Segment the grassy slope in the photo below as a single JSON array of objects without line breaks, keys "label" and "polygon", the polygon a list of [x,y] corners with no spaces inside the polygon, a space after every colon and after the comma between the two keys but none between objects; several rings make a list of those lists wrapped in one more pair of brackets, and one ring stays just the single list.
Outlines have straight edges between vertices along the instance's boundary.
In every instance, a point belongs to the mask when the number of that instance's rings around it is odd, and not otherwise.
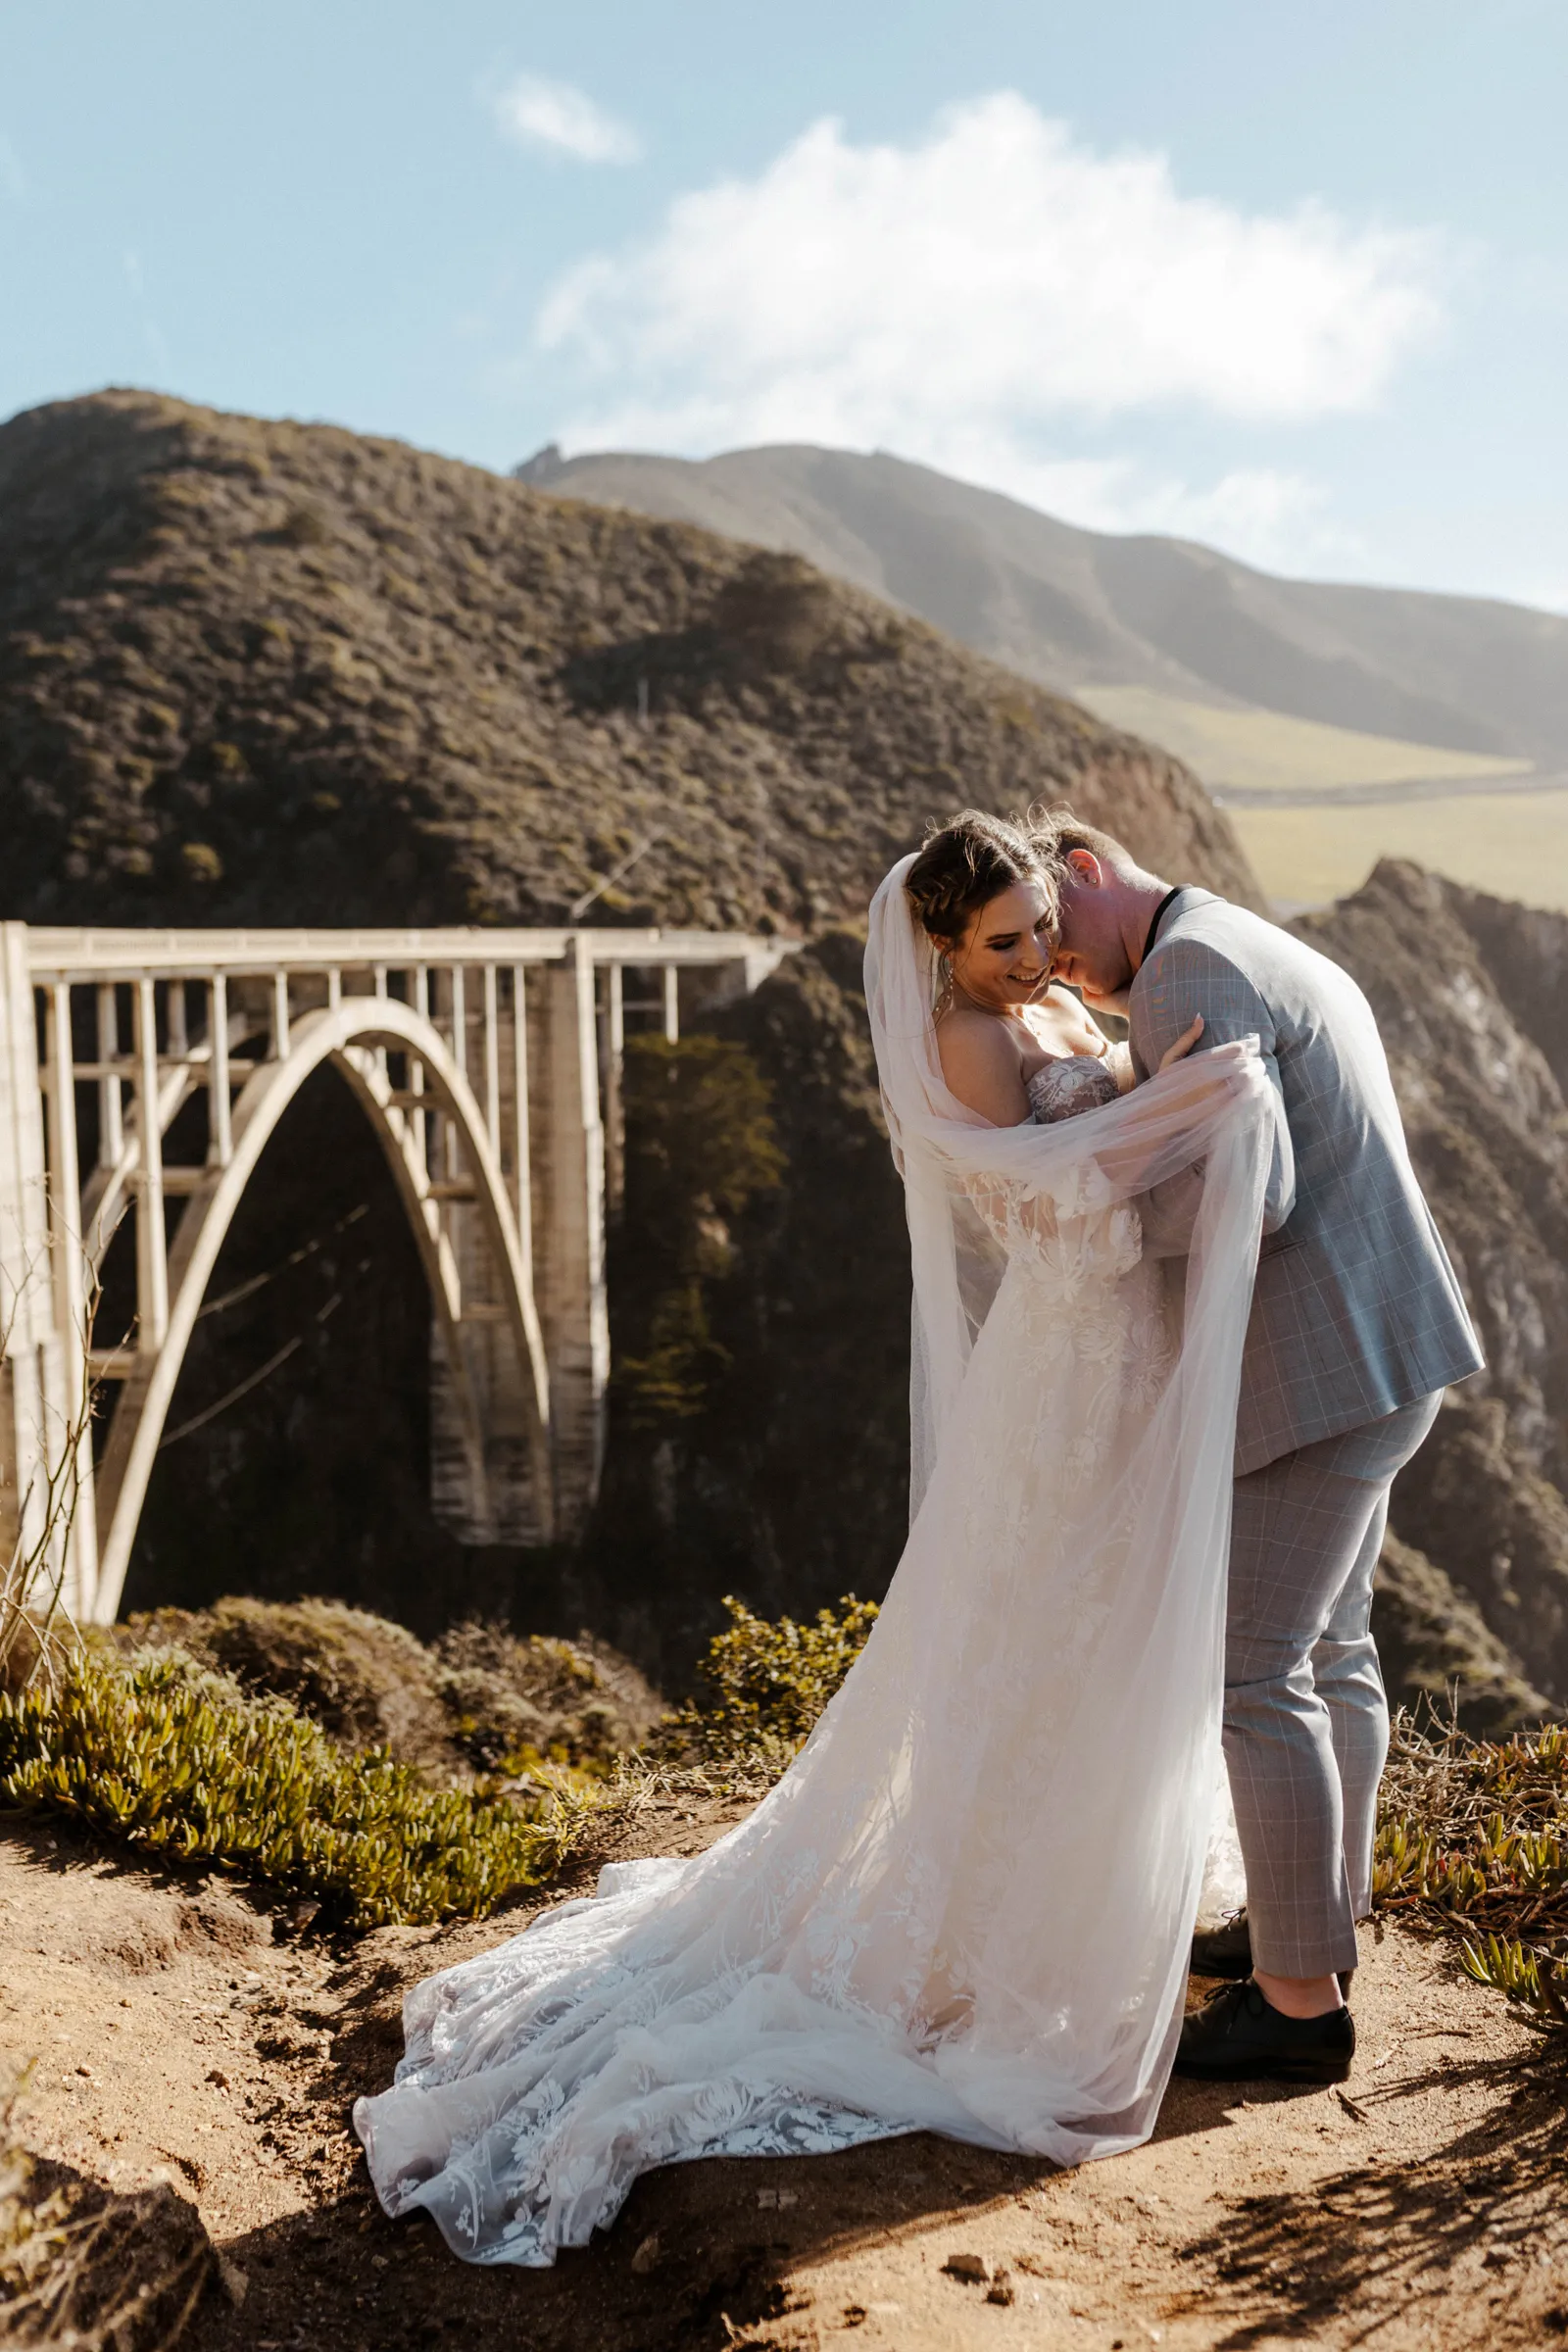
[{"label": "grassy slope", "polygon": [[1348,807],[1245,808],[1230,812],[1238,832],[1269,894],[1282,906],[1324,906],[1359,888],[1380,858],[1414,860],[1467,888],[1559,911],[1568,911],[1568,791],[1513,792],[1503,791],[1405,803]]},{"label": "grassy slope", "polygon": [[1109,723],[1132,728],[1162,743],[1193,765],[1212,789],[1228,786],[1287,792],[1403,781],[1500,776],[1529,770],[1529,760],[1481,755],[1347,729],[1265,710],[1230,709],[1184,700],[1141,686],[1085,688],[1083,701]]}]

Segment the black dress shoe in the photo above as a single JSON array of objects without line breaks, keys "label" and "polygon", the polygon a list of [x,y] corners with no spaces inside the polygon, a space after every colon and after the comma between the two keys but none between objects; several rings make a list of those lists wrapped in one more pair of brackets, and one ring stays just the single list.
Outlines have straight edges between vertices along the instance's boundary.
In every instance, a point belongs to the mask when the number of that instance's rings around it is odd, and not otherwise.
[{"label": "black dress shoe", "polygon": [[1250,1979],[1221,1987],[1200,2009],[1189,2015],[1182,2029],[1174,2072],[1185,2077],[1213,2081],[1278,2080],[1295,2082],[1330,2083],[1347,2080],[1355,2046],[1355,2029],[1348,2007],[1306,2020],[1292,2019],[1275,2009]]},{"label": "black dress shoe", "polygon": [[1192,1939],[1191,1972],[1200,1977],[1225,1979],[1245,1979],[1251,1974],[1252,1960],[1248,1913],[1243,1909],[1234,1913],[1215,1929],[1195,1932]]}]

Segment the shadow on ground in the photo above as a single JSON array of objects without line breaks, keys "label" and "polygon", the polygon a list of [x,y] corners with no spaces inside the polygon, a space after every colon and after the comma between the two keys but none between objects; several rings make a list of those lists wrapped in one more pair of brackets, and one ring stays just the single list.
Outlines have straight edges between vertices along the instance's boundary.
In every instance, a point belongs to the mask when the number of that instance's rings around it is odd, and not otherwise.
[{"label": "shadow on ground", "polygon": [[1568,2337],[1568,2297],[1560,2268],[1568,2237],[1560,2192],[1568,2150],[1568,2053],[1544,2044],[1524,2056],[1469,2062],[1446,2054],[1426,2072],[1381,2088],[1356,2081],[1348,2109],[1374,2121],[1380,2105],[1432,2091],[1450,2094],[1478,2088],[1491,2094],[1484,2119],[1419,2161],[1374,2162],[1336,2173],[1305,2190],[1242,2197],[1216,2229],[1183,2248],[1183,2257],[1203,2273],[1203,2285],[1171,2306],[1230,2327],[1216,2338],[1216,2352],[1244,2352],[1292,2334],[1309,2343],[1351,2311],[1401,2307],[1407,2322],[1463,2287],[1485,2294],[1490,2279],[1515,2325],[1532,2318],[1543,2345]]},{"label": "shadow on ground", "polygon": [[242,2306],[224,2310],[215,2296],[190,2341],[204,2352],[239,2352],[269,2341],[284,2352],[329,2344],[350,2352],[461,2340],[474,2352],[716,2352],[792,2309],[789,2271],[930,2220],[1010,2203],[1053,2174],[1045,2163],[995,2156],[922,2134],[832,2156],[794,2160],[731,2159],[678,2166],[640,2180],[614,2227],[545,2271],[470,2267],[456,2262],[426,2219],[387,2222],[363,2179],[333,2203],[231,2241],[223,2251],[247,2278]]}]

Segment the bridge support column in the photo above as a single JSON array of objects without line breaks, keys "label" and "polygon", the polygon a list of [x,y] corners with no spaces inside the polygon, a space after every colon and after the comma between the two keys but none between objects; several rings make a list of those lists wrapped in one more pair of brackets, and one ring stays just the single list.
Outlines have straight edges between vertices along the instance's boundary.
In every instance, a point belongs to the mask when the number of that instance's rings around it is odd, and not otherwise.
[{"label": "bridge support column", "polygon": [[[74,1168],[49,1167],[38,1057],[34,987],[27,960],[25,925],[0,923],[0,1575],[23,1585],[40,1606],[56,1589],[72,1614],[84,1615],[91,1602],[96,1566],[90,1439],[85,1391],[86,1331],[62,1327],[61,1302],[81,1299],[78,1258],[81,1239],[71,1227],[76,1207]],[[74,1159],[74,1101],[55,1103],[56,1158],[67,1134]],[[57,1043],[50,1084],[71,1086],[70,1033]],[[61,990],[67,1019],[70,991]]]},{"label": "bridge support column", "polygon": [[[505,1269],[487,1240],[476,1201],[455,1196],[447,1201],[445,1223],[462,1306],[450,1339],[438,1316],[431,1325],[431,1499],[436,1516],[465,1544],[540,1545],[550,1538],[555,1494],[541,1494],[533,1440],[534,1417],[508,1309]],[[528,1190],[529,1125],[525,982],[521,965],[512,973],[511,1003],[504,1003],[497,968],[486,966],[476,1015],[486,1133],[508,1183],[509,1201],[518,1203]],[[464,992],[454,992],[454,1056],[466,1067],[468,1057]],[[531,1217],[518,1216],[518,1240],[525,1271],[531,1280]],[[476,1462],[459,1390],[471,1401],[482,1458]],[[453,1344],[463,1359],[456,1367],[448,1357]],[[444,1172],[462,1183],[454,1166]]]},{"label": "bridge support column", "polygon": [[549,1237],[538,1267],[541,1322],[550,1373],[558,1541],[579,1535],[596,1495],[603,1462],[610,1361],[610,1336],[605,1270],[605,1138],[600,1099],[594,965],[587,939],[572,940],[564,962],[545,968],[544,1073],[532,1128],[534,1161],[542,1199],[541,1230]]},{"label": "bridge support column", "polygon": [[[464,1299],[452,1342],[461,1352],[461,1366],[453,1367],[439,1320],[432,1325],[430,1359],[431,1499],[434,1515],[465,1544],[540,1544],[548,1539],[534,1474],[528,1405],[491,1253],[484,1246],[475,1211],[465,1205],[452,1214],[449,1228]],[[457,1371],[472,1403],[482,1459],[472,1459],[471,1437],[461,1406]]]}]

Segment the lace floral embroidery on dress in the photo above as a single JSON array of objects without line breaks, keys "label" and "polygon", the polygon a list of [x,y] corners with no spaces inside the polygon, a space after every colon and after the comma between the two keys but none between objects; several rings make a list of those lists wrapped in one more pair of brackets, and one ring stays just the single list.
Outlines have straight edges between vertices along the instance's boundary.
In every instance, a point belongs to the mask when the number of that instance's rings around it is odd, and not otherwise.
[{"label": "lace floral embroidery on dress", "polygon": [[1108,1056],[1070,1056],[1049,1060],[1031,1076],[1026,1089],[1033,1116],[1044,1125],[1116,1102],[1121,1092],[1115,1069]]}]

